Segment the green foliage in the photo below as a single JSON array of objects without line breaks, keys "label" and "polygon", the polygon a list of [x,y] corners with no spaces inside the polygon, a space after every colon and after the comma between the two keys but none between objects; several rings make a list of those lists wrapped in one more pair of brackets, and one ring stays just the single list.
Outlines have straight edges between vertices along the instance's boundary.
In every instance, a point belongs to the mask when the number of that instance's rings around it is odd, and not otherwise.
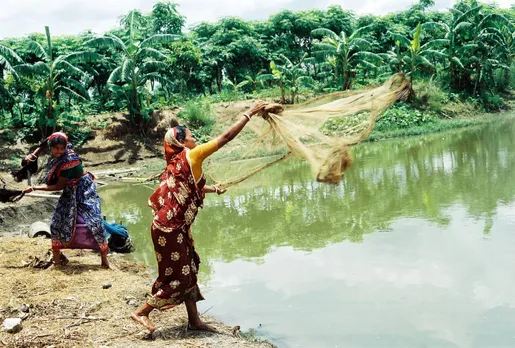
[{"label": "green foliage", "polygon": [[419,126],[435,122],[435,117],[425,112],[420,111],[405,103],[399,103],[394,105],[387,110],[385,112],[381,118],[377,123],[375,129],[380,132],[381,131],[406,128],[411,128],[415,126]]},{"label": "green foliage", "polygon": [[286,104],[286,90],[288,89],[291,96],[290,103],[294,104],[297,96],[302,86],[314,86],[314,80],[308,75],[304,68],[304,61],[308,54],[305,54],[299,61],[298,63],[294,63],[282,54],[279,58],[285,63],[281,65],[276,64],[273,60],[270,64],[270,67],[272,74],[264,74],[256,77],[256,81],[274,81],[279,87],[281,91],[281,103]]},{"label": "green foliage", "polygon": [[119,52],[119,58],[108,79],[109,89],[114,97],[106,106],[119,108],[123,105],[127,107],[129,114],[129,122],[135,129],[144,130],[150,118],[149,113],[153,110],[148,107],[150,103],[144,108],[144,99],[156,82],[165,85],[171,83],[167,78],[158,74],[158,70],[167,68],[165,61],[169,56],[153,47],[178,40],[179,36],[171,34],[156,34],[144,39],[138,30],[138,23],[142,22],[140,14],[136,11],[132,11],[128,18],[124,19],[127,28],[128,39],[124,42],[120,36],[112,35],[107,35],[89,40],[84,44],[97,48],[104,48]]},{"label": "green foliage", "polygon": [[[329,6],[326,10],[316,9],[298,12],[283,10],[262,21],[245,21],[235,17],[224,18],[214,23],[201,23],[183,34],[185,19],[180,13],[178,4],[168,1],[158,2],[148,14],[135,10],[121,17],[120,26],[100,37],[93,37],[91,32],[73,36],[51,37],[49,29],[23,38],[8,38],[0,41],[0,126],[13,130],[18,137],[37,138],[59,127],[68,129],[79,128],[85,123],[85,115],[117,111],[126,112],[135,131],[144,131],[153,109],[180,105],[182,101],[203,98],[201,103],[228,102],[240,99],[272,98],[288,104],[318,94],[363,87],[384,82],[392,73],[403,72],[408,73],[414,84],[415,96],[405,111],[410,116],[395,118],[395,127],[424,127],[426,121],[420,121],[415,111],[419,110],[424,116],[429,111],[441,117],[452,118],[461,113],[469,113],[480,109],[497,110],[506,107],[503,97],[510,96],[515,84],[515,70],[513,62],[515,55],[515,11],[468,0],[460,0],[448,11],[431,11],[432,0],[423,0],[402,11],[382,16],[357,15],[336,5]],[[192,123],[199,122],[203,136],[211,131],[209,124],[192,115]],[[194,106],[188,105],[186,114],[196,115]],[[70,115],[82,118],[65,125]],[[339,120],[327,127],[343,127]]]},{"label": "green foliage", "polygon": [[198,142],[201,143],[205,142],[210,139],[210,134],[213,126],[215,122],[211,115],[211,109],[210,104],[202,101],[191,100],[187,102],[184,106],[182,111],[178,115],[178,117],[185,120],[189,129],[192,131],[193,135]]},{"label": "green foliage", "polygon": [[484,107],[487,111],[499,111],[506,108],[506,104],[502,96],[501,96],[497,94],[492,94],[486,93],[486,94],[482,96],[482,103]]}]

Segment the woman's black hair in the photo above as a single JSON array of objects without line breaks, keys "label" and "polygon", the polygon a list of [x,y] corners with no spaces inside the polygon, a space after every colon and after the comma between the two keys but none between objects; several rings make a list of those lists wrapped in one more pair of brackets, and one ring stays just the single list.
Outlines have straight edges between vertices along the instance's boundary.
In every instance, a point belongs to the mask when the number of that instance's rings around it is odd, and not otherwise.
[{"label": "woman's black hair", "polygon": [[186,137],[186,127],[182,125],[179,125],[175,127],[176,131],[176,137],[177,141],[182,142],[180,143],[184,142],[184,141]]},{"label": "woman's black hair", "polygon": [[49,141],[48,142],[48,146],[51,147],[58,145],[62,145],[66,146],[67,145],[67,141],[66,138],[60,136],[56,136],[58,137],[55,137]]}]

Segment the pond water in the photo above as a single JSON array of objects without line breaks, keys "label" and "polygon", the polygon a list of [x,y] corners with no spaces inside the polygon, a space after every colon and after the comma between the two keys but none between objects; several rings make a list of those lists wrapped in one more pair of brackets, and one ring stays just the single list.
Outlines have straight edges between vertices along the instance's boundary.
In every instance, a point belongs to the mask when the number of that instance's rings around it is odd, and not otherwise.
[{"label": "pond water", "polygon": [[[292,161],[273,167],[231,189],[223,196],[209,195],[194,225],[193,232],[201,259],[200,282],[206,299],[199,307],[229,324],[241,325],[242,330],[255,329],[257,333],[281,347],[515,347],[515,283],[514,268],[515,240],[515,121],[509,121],[429,136],[364,144],[354,149],[355,165],[347,171],[343,182],[335,187],[314,182],[309,169],[304,163]],[[100,190],[104,213],[109,219],[122,220],[127,224],[137,246],[136,260],[155,266],[155,258],[150,237],[151,210],[145,206],[153,186],[119,185]]]}]

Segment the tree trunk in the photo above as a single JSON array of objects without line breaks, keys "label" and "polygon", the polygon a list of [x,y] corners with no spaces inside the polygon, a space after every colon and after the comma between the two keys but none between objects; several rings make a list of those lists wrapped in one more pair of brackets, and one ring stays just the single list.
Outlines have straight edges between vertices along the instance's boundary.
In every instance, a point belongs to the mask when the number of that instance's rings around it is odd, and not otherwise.
[{"label": "tree trunk", "polygon": [[217,72],[216,81],[219,94],[222,90],[222,73],[221,69],[219,65],[217,65]]},{"label": "tree trunk", "polygon": [[342,86],[344,91],[348,89],[349,87],[349,69],[347,61],[344,61],[343,64],[343,86]]},{"label": "tree trunk", "polygon": [[[46,95],[48,103],[47,110],[47,121],[45,125],[45,129],[44,133],[45,137],[48,133],[48,120],[52,120],[53,118],[53,104],[52,93],[49,91],[47,91],[47,95]],[[55,132],[55,124],[52,129],[52,133]]]},{"label": "tree trunk", "polygon": [[279,85],[281,90],[281,104],[286,104],[285,91],[285,89],[282,81],[279,81]]},{"label": "tree trunk", "polygon": [[97,79],[96,84],[99,97],[102,95],[102,89],[100,84],[98,80]]},{"label": "tree trunk", "polygon": [[343,89],[344,91],[348,89],[349,89],[350,79],[349,78],[349,73],[348,71],[344,71],[343,80]]},{"label": "tree trunk", "polygon": [[480,78],[481,69],[481,65],[479,63],[478,66],[476,68],[476,73],[477,75],[475,83],[473,92],[473,96],[476,96],[476,93]]}]

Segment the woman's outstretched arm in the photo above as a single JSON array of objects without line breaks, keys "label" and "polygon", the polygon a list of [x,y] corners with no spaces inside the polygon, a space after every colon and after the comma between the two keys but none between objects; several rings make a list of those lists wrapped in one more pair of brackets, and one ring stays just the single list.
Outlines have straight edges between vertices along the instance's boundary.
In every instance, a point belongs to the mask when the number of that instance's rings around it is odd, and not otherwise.
[{"label": "woman's outstretched arm", "polygon": [[267,103],[263,101],[258,101],[241,117],[239,121],[238,121],[229,128],[221,135],[217,138],[218,142],[218,148],[221,148],[237,136],[245,126],[249,122],[251,117],[263,110]]},{"label": "woman's outstretched arm", "polygon": [[40,191],[59,191],[63,189],[66,185],[68,181],[68,178],[64,177],[60,177],[55,185],[44,185],[29,187],[24,190],[24,193],[29,193],[37,190]]}]

